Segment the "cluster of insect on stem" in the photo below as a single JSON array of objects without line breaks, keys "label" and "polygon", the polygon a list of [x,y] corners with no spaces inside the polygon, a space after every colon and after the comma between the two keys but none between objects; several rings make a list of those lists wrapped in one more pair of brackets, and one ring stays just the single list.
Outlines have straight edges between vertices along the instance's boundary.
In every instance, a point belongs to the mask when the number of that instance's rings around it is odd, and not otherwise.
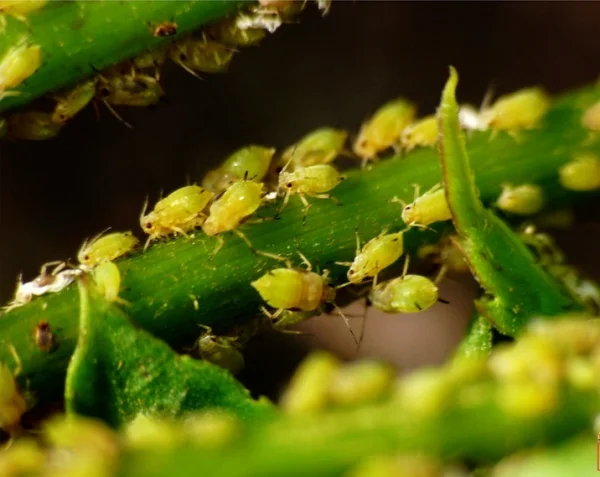
[{"label": "cluster of insect on stem", "polygon": [[[57,136],[63,127],[89,104],[103,105],[120,121],[128,127],[133,127],[120,116],[115,107],[144,107],[156,105],[166,96],[160,81],[160,70],[168,59],[199,79],[204,74],[225,73],[236,52],[241,48],[257,45],[268,33],[272,33],[284,23],[289,22],[304,9],[306,2],[290,1],[270,1],[264,0],[218,23],[207,26],[203,30],[184,37],[157,49],[149,50],[54,94],[50,98],[51,109],[33,106],[30,110],[13,113],[5,119],[0,118],[0,137],[6,136],[12,139],[47,140]],[[0,97],[21,94],[17,87],[34,74],[43,63],[44,53],[40,45],[35,45],[27,35],[15,43],[0,60]],[[45,6],[48,1],[0,1],[0,30],[4,29],[5,15],[10,15],[26,23],[28,14]],[[180,34],[177,23],[169,19],[162,22],[148,24],[148,35],[159,38],[172,37]],[[329,2],[316,2],[324,15],[329,10]]]}]

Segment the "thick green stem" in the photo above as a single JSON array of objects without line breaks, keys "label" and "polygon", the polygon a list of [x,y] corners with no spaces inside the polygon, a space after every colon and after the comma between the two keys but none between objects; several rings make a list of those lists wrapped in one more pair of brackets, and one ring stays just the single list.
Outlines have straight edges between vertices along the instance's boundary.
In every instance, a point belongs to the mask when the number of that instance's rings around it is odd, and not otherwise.
[{"label": "thick green stem", "polygon": [[[39,10],[31,13],[21,19],[7,15],[5,31],[0,36],[0,59],[12,47],[25,39],[28,43],[40,46],[42,64],[34,74],[16,88],[18,94],[0,98],[0,113],[21,106],[42,95],[71,85],[84,78],[123,60],[176,39],[235,10],[241,2],[224,0],[197,1],[106,1],[81,1],[67,2],[51,1]],[[166,21],[177,23],[177,34],[167,37],[153,36],[153,28]]]},{"label": "thick green stem", "polygon": [[[217,240],[198,231],[192,239],[182,238],[152,245],[149,249],[118,262],[123,279],[120,296],[132,304],[126,311],[139,326],[177,347],[190,346],[201,331],[199,324],[225,328],[254,318],[263,302],[249,283],[271,269],[282,265],[278,262],[254,255],[243,241],[232,233],[224,234],[225,246],[213,259],[209,258]],[[357,227],[363,241],[370,239],[386,228],[391,231],[404,229],[400,206],[390,200],[395,196],[408,202],[413,199],[414,183],[426,190],[441,181],[439,159],[435,149],[419,148],[402,157],[381,161],[370,170],[353,170],[347,173],[347,179],[332,191],[340,205],[330,200],[310,199],[313,204],[304,225],[302,205],[297,197],[293,197],[279,219],[240,227],[256,249],[287,256],[299,265],[298,250],[305,254],[315,267],[331,269],[334,284],[345,282],[346,268],[333,263],[351,260],[355,252],[355,231]],[[600,86],[578,90],[556,101],[539,129],[523,132],[516,139],[502,132],[492,137],[490,132],[473,133],[466,144],[482,200],[488,204],[497,198],[502,183],[536,183],[544,188],[548,201],[548,211],[578,199],[590,198],[589,194],[568,192],[558,184],[558,168],[571,159],[573,154],[584,150],[600,154],[600,139],[581,126],[581,117],[585,109],[600,99]],[[13,310],[0,318],[0,360],[13,364],[10,345],[14,346],[22,361],[21,384],[26,385],[42,399],[57,398],[62,390],[66,366],[75,346],[78,327],[78,300],[76,287],[71,287],[60,293],[41,297],[27,305]],[[42,320],[47,320],[58,344],[49,352],[38,348],[34,339],[35,326]],[[406,245],[411,249],[426,241],[440,237],[435,233],[412,229],[406,233]],[[279,203],[259,210],[258,215],[273,216]]]}]

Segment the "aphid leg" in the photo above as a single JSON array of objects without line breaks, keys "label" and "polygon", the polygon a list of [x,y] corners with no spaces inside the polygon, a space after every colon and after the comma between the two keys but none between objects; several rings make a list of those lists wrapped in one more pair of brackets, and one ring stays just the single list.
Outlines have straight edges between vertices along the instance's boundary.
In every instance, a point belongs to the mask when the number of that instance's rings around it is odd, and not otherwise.
[{"label": "aphid leg", "polygon": [[297,251],[297,252],[300,257],[302,261],[305,265],[308,272],[310,272],[312,269],[312,265],[305,255],[303,254],[298,250]]},{"label": "aphid leg", "polygon": [[437,285],[443,281],[448,271],[448,266],[444,264],[442,264],[439,270],[435,279],[434,278],[434,283]]},{"label": "aphid leg", "polygon": [[407,274],[409,266],[410,259],[410,255],[408,254],[406,254],[405,261],[402,274],[402,278],[404,278]]},{"label": "aphid leg", "polygon": [[110,104],[105,100],[103,100],[104,105],[105,105],[110,112],[121,122],[127,127],[130,129],[133,129],[133,126],[122,118]]},{"label": "aphid leg", "polygon": [[292,265],[289,259],[280,255],[274,254],[267,252],[256,250],[256,253],[260,255],[280,261],[284,262],[288,268],[292,268]]},{"label": "aphid leg", "polygon": [[257,250],[252,246],[252,244],[245,234],[237,229],[233,229],[232,231],[248,245],[253,254],[257,254]]},{"label": "aphid leg", "polygon": [[223,246],[224,244],[224,239],[220,235],[216,235],[215,238],[216,238],[218,243],[212,253],[210,254],[209,259],[210,260],[212,260],[214,257],[220,250]]},{"label": "aphid leg", "polygon": [[274,320],[280,316],[283,313],[284,309],[278,309],[273,313],[269,312],[264,306],[261,306],[261,312],[267,316],[270,320]]},{"label": "aphid leg", "polygon": [[302,220],[302,224],[305,225],[308,212],[311,206],[311,205],[307,200],[304,194],[299,192],[299,196],[304,206],[303,216]]},{"label": "aphid leg", "polygon": [[178,233],[182,235],[187,239],[189,240],[190,239],[190,235],[185,232],[182,228],[175,226],[171,226],[170,229],[171,230],[176,233]]},{"label": "aphid leg", "polygon": [[9,349],[16,363],[16,367],[14,371],[13,372],[13,376],[16,377],[21,373],[22,369],[22,362],[16,350],[16,349],[12,343],[9,343]]},{"label": "aphid leg", "polygon": [[146,251],[148,247],[155,237],[154,235],[150,235],[146,241],[144,246],[143,249],[144,253]]},{"label": "aphid leg", "polygon": [[335,304],[333,304],[334,308],[338,314],[340,316],[341,316],[345,323],[357,346],[359,345],[359,342],[351,327],[348,319],[344,314],[340,308]]},{"label": "aphid leg", "polygon": [[396,196],[395,196],[389,201],[392,203],[398,203],[404,208],[408,205],[405,201],[401,199]]},{"label": "aphid leg", "polygon": [[180,60],[179,61],[175,61],[175,63],[179,65],[181,67],[186,71],[192,75],[199,80],[204,81],[204,79],[193,70],[186,65]]},{"label": "aphid leg", "polygon": [[281,213],[287,205],[289,201],[289,198],[291,194],[290,190],[287,190],[285,195],[281,206],[274,217],[274,219],[280,218],[279,217]]}]

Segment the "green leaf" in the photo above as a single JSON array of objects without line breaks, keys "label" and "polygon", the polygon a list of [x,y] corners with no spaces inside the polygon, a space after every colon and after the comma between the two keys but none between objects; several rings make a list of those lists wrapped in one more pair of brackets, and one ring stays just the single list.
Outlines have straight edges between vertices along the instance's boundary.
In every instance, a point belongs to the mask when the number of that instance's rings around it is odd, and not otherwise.
[{"label": "green leaf", "polygon": [[83,279],[79,286],[80,298],[80,330],[78,343],[68,368],[65,393],[67,411],[101,419],[114,426],[121,426],[140,413],[152,416],[176,416],[186,412],[202,409],[221,409],[230,411],[243,418],[252,419],[270,415],[273,409],[270,405],[252,400],[248,391],[227,371],[207,362],[176,354],[168,345],[132,325],[125,313],[89,288]]},{"label": "green leaf", "polygon": [[556,281],[537,265],[532,254],[507,225],[490,210],[485,209],[479,197],[465,144],[464,135],[460,129],[455,92],[459,77],[452,67],[451,75],[444,89],[438,113],[442,135],[440,146],[440,157],[446,197],[452,213],[454,225],[459,235],[458,244],[487,295],[476,301],[477,310],[493,322],[502,333],[514,336],[530,318],[537,316],[554,316],[573,310],[581,310],[580,305],[570,298]]}]

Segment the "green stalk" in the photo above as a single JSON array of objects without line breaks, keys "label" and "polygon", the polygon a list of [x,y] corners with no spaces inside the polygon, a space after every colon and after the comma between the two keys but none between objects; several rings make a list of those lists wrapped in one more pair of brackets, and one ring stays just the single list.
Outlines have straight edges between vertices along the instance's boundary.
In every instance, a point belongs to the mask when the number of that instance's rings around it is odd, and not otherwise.
[{"label": "green stalk", "polygon": [[[0,59],[12,47],[25,38],[29,43],[41,46],[42,64],[34,74],[15,89],[20,94],[0,99],[0,113],[25,104],[40,96],[73,84],[82,79],[121,61],[174,40],[232,12],[243,2],[222,0],[182,1],[161,1],[72,1],[51,1],[39,10],[28,14],[25,21],[7,15],[5,31],[0,35]],[[177,33],[169,37],[153,37],[153,27],[165,21],[177,23]]]},{"label": "green stalk", "polygon": [[[181,238],[153,245],[149,249],[118,262],[123,280],[120,296],[130,303],[127,312],[138,325],[175,347],[190,346],[201,331],[199,323],[224,330],[254,318],[262,304],[260,297],[249,284],[270,269],[281,266],[279,262],[254,255],[245,243],[231,233],[224,234],[225,246],[213,259],[209,257],[218,241],[198,231],[192,239]],[[391,231],[405,229],[400,217],[401,207],[390,200],[395,196],[410,203],[413,199],[414,184],[419,184],[423,192],[441,181],[439,158],[434,148],[419,148],[402,157],[381,161],[370,170],[355,169],[347,173],[347,179],[332,191],[342,205],[337,205],[331,200],[308,199],[313,203],[306,224],[302,223],[303,210],[299,198],[293,197],[279,219],[240,227],[256,249],[287,256],[300,265],[297,250],[305,254],[315,267],[331,269],[334,285],[345,282],[346,267],[334,265],[336,261],[352,261],[355,251],[355,228],[365,242],[386,228]],[[555,101],[540,129],[522,132],[516,139],[504,133],[472,133],[467,145],[481,199],[488,205],[496,199],[504,182],[533,182],[543,187],[548,199],[548,210],[593,196],[588,193],[575,193],[564,190],[558,183],[558,168],[571,159],[573,154],[586,150],[600,155],[600,140],[581,126],[581,117],[585,109],[600,99],[600,85],[575,91]],[[41,297],[0,317],[0,360],[14,365],[9,345],[14,346],[22,362],[21,382],[43,400],[57,398],[62,392],[66,366],[76,344],[79,306],[76,286],[59,293]],[[49,353],[37,347],[32,334],[40,320],[48,320],[57,343]],[[436,240],[440,235],[412,228],[406,234],[407,248],[412,251],[426,240]],[[259,210],[258,215],[272,218],[279,203]]]}]

